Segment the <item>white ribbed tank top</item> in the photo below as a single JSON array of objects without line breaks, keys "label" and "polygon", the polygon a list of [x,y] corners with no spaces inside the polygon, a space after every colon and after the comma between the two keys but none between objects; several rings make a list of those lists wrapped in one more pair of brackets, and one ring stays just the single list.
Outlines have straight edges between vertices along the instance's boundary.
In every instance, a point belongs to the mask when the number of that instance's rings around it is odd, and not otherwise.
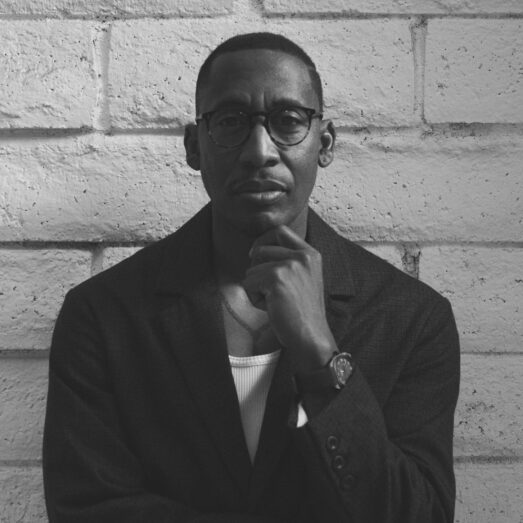
[{"label": "white ribbed tank top", "polygon": [[281,350],[270,353],[246,357],[229,356],[230,363],[239,402],[241,419],[247,446],[252,464],[256,455],[265,409],[267,397],[277,363],[280,356]]}]

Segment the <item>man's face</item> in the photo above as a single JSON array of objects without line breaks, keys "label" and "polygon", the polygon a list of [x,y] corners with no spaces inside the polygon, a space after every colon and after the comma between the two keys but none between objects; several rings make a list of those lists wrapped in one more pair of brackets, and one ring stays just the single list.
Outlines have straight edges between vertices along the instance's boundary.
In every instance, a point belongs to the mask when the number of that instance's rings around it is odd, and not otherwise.
[{"label": "man's face", "polygon": [[[222,148],[213,142],[207,132],[207,125],[201,120],[196,131],[200,168],[204,185],[212,203],[214,220],[225,220],[227,224],[249,235],[256,236],[273,227],[284,224],[292,227],[305,220],[307,203],[315,182],[322,141],[321,137],[328,124],[314,117],[308,136],[300,143],[293,146],[284,146],[275,144],[262,124],[266,118],[258,116],[247,141],[236,148]],[[280,106],[299,106],[319,110],[318,97],[312,87],[308,68],[298,59],[281,51],[263,50],[246,50],[226,53],[217,57],[212,66],[210,77],[200,96],[200,115],[221,108],[233,107],[248,112],[269,111]]]}]

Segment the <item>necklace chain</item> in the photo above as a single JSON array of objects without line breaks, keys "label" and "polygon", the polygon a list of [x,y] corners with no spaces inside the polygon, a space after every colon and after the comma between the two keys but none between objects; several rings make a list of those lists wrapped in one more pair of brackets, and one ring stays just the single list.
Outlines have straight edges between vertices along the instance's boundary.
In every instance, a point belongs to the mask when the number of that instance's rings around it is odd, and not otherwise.
[{"label": "necklace chain", "polygon": [[239,316],[230,303],[221,289],[218,290],[221,296],[221,299],[225,307],[235,321],[247,331],[253,339],[257,338],[269,325],[269,322],[256,329],[252,328],[244,319]]}]

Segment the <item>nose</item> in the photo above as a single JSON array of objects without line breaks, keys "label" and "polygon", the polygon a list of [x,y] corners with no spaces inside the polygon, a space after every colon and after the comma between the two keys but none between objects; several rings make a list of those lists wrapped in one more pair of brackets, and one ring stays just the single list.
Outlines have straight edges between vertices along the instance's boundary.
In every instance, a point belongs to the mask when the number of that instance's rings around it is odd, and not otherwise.
[{"label": "nose", "polygon": [[279,151],[276,145],[272,140],[264,124],[264,119],[261,117],[254,122],[249,136],[246,142],[243,144],[239,160],[243,165],[253,168],[271,167],[277,164],[279,160]]}]

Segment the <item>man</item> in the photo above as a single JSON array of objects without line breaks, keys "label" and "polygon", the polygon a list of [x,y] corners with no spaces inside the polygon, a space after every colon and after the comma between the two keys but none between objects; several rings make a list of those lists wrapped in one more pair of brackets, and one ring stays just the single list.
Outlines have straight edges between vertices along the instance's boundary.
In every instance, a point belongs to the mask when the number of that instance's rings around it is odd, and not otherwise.
[{"label": "man", "polygon": [[321,83],[313,63],[301,48],[281,36],[264,33],[237,36],[218,47],[202,66],[196,88],[197,124],[187,126],[185,140],[188,165],[200,172],[211,202],[179,231],[77,287],[66,298],[55,328],[50,361],[50,380],[44,444],[44,477],[50,522],[265,522],[450,523],[453,519],[455,489],[452,462],[453,416],[459,383],[459,350],[454,320],[448,302],[431,289],[335,233],[307,206],[318,166],[325,167],[332,161],[336,133],[331,122],[323,119]]}]

